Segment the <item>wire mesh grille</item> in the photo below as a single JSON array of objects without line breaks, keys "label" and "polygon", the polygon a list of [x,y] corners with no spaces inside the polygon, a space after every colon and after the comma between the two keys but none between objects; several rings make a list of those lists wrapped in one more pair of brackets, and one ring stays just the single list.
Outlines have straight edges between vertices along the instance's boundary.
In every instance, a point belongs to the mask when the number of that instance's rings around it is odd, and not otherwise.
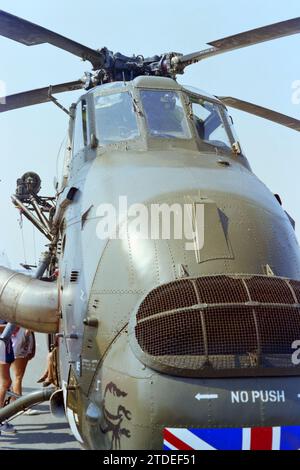
[{"label": "wire mesh grille", "polygon": [[241,279],[237,279],[220,275],[222,276],[197,278],[196,282],[197,288],[199,293],[200,301],[204,303],[210,304],[221,303],[233,303],[246,302],[250,299],[248,299],[247,291]]},{"label": "wire mesh grille", "polygon": [[[150,319],[145,322],[136,324],[136,333],[140,343],[143,344],[143,349],[149,354],[154,356],[161,355],[205,355],[204,339],[199,311],[185,312],[180,311],[173,314],[166,315],[158,318]],[[190,340],[194,337],[194,341]],[[155,330],[155,336],[153,333]]]},{"label": "wire mesh grille", "polygon": [[292,343],[300,338],[300,281],[291,281],[287,279],[263,276],[231,277],[222,275],[192,279],[179,280],[156,288],[142,302],[136,316],[135,333],[136,340],[145,354],[153,357],[156,364],[160,363],[165,367],[169,366],[174,368],[199,370],[204,368],[221,369],[296,368],[292,361]]},{"label": "wire mesh grille", "polygon": [[300,339],[300,308],[295,308],[283,307],[271,309],[267,307],[257,307],[256,309],[257,316],[259,323],[259,331],[262,353],[269,354],[285,354],[290,355],[293,353],[292,344],[295,340]]},{"label": "wire mesh grille", "polygon": [[174,310],[197,304],[197,297],[192,283],[188,280],[184,280],[178,281],[161,286],[150,292],[146,298],[142,303],[137,314],[137,318],[140,319],[150,316],[152,316],[158,313],[166,311]]},{"label": "wire mesh grille", "polygon": [[207,332],[208,355],[243,354],[256,353],[258,349],[258,343],[254,317],[251,308],[244,306],[238,306],[234,307],[231,306],[227,307],[218,307],[206,309],[204,318]]},{"label": "wire mesh grille", "polygon": [[278,278],[268,277],[263,277],[256,276],[245,280],[245,284],[246,284],[250,295],[250,299],[257,302],[268,303],[295,304],[295,301],[293,295],[286,280]]},{"label": "wire mesh grille", "polygon": [[296,281],[290,281],[289,283],[294,293],[298,303],[300,303],[300,282]]}]

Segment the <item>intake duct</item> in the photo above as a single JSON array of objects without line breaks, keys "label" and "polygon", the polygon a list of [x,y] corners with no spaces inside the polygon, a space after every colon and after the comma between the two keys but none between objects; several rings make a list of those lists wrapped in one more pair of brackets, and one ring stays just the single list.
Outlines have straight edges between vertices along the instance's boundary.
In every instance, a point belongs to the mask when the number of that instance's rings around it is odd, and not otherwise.
[{"label": "intake duct", "polygon": [[143,363],[156,370],[174,375],[201,377],[232,376],[300,375],[300,361],[295,361],[295,342],[300,340],[300,281],[277,277],[236,275],[219,275],[204,277],[183,279],[159,286],[150,292],[140,304],[131,322],[130,329],[130,342],[135,353]]},{"label": "intake duct", "polygon": [[0,318],[7,321],[37,332],[48,333],[56,333],[58,330],[58,292],[56,282],[47,282],[39,280],[0,266]]}]

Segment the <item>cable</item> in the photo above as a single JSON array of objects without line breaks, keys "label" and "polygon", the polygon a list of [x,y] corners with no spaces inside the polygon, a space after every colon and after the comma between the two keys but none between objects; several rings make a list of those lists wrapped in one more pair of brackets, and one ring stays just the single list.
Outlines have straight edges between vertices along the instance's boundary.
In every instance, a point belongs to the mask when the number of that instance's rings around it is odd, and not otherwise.
[{"label": "cable", "polygon": [[35,232],[35,228],[36,227],[32,226],[33,234],[33,241],[34,257],[34,262],[36,266],[37,264],[37,257],[36,242]]},{"label": "cable", "polygon": [[25,244],[23,228],[23,224],[22,213],[20,212],[19,226],[20,228],[22,240],[23,250],[24,259],[24,263],[27,264],[27,260]]}]

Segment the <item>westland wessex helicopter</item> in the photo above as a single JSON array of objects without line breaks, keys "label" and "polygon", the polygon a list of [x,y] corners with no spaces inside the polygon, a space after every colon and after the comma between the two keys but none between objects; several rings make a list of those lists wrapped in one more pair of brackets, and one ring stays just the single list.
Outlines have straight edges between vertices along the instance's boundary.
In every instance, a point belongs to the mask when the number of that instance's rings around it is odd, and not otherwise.
[{"label": "westland wessex helicopter", "polygon": [[[36,275],[31,278],[3,267],[0,271],[0,317],[35,331],[49,334],[55,351],[56,388],[50,399],[52,410],[64,409],[75,438],[87,449],[201,449],[220,448],[267,449],[300,448],[300,369],[297,346],[300,339],[300,253],[292,219],[283,209],[280,198],[269,191],[253,173],[235,134],[227,105],[299,131],[300,121],[271,110],[231,97],[217,97],[196,89],[181,86],[175,79],[190,65],[219,54],[300,32],[300,17],[211,42],[207,49],[187,55],[173,52],[148,58],[115,54],[106,48],[95,50],[1,10],[0,15],[0,34],[28,46],[48,43],[92,63],[93,70],[80,80],[8,96],[0,112],[53,101],[70,115],[69,134],[62,177],[53,198],[39,197],[40,182],[37,175],[30,172],[21,178],[13,202],[48,239],[49,248]],[[204,245],[195,244],[187,251],[184,237],[136,237],[131,228],[129,211],[119,206],[120,198],[125,196],[129,207],[140,203],[150,210],[153,205],[173,208],[191,204],[190,221],[195,228],[197,207],[202,207]],[[102,203],[117,208],[117,229],[125,231],[124,237],[99,237],[99,227],[103,222]],[[0,419],[12,417],[21,407],[42,399],[40,391],[2,409]],[[86,91],[69,110],[64,109],[53,95],[82,88]]]}]

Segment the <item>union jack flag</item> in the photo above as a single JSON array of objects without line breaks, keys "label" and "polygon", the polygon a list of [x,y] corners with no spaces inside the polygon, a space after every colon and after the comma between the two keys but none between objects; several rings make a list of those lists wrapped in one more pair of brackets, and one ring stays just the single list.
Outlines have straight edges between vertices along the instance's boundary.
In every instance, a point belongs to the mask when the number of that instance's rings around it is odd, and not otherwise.
[{"label": "union jack flag", "polygon": [[164,445],[163,450],[259,450],[300,450],[300,426],[288,426],[286,427],[267,427],[245,428],[194,429],[192,428],[187,429],[179,428],[165,428],[163,433]]}]

